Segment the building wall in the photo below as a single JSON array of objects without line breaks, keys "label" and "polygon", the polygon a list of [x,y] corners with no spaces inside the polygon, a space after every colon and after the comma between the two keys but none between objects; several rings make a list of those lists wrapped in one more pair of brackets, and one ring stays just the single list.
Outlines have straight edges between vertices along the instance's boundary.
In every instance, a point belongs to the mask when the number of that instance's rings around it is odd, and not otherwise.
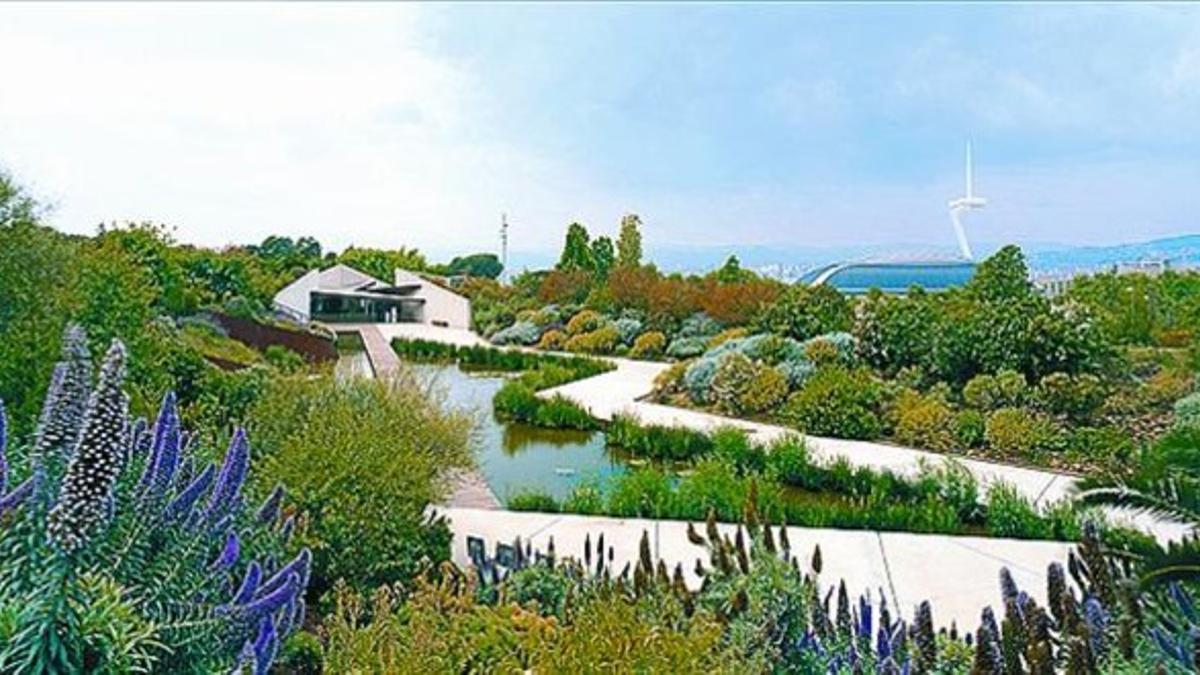
[{"label": "building wall", "polygon": [[469,300],[464,297],[404,270],[396,270],[394,283],[398,286],[410,284],[419,284],[420,288],[413,297],[423,298],[425,302],[420,322],[433,325],[444,325],[451,328],[469,329],[471,317]]},{"label": "building wall", "polygon": [[317,289],[319,285],[321,274],[319,270],[311,270],[296,281],[284,288],[274,297],[273,304],[275,309],[296,320],[306,322],[310,320],[310,295],[312,291]]}]

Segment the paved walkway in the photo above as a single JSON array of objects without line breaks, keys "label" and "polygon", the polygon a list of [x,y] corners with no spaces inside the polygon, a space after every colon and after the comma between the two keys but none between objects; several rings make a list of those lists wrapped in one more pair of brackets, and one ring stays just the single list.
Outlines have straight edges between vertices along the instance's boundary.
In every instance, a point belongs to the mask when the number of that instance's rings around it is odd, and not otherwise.
[{"label": "paved walkway", "polygon": [[[1059,542],[1023,541],[970,537],[788,527],[788,540],[803,569],[808,569],[814,547],[820,545],[823,563],[822,579],[826,588],[844,579],[852,598],[869,591],[876,600],[882,590],[890,606],[901,615],[909,618],[918,602],[928,599],[932,603],[935,622],[940,626],[956,622],[961,629],[974,630],[983,607],[999,603],[999,570],[1007,566],[1020,588],[1045,604],[1047,565],[1056,561],[1064,563],[1071,545]],[[707,551],[687,541],[685,521],[635,519],[481,510],[466,508],[443,508],[438,511],[449,518],[453,534],[452,557],[457,564],[467,566],[466,536],[483,538],[490,553],[496,543],[531,542],[534,549],[545,551],[552,538],[558,556],[582,558],[585,537],[589,536],[594,551],[601,533],[613,553],[613,568],[619,572],[626,563],[636,564],[642,532],[649,534],[652,552],[672,569],[681,562],[686,580],[693,589],[700,583],[694,572],[696,559],[709,566]],[[732,537],[736,526],[722,524],[719,531]]]},{"label": "paved walkway", "polygon": [[[794,429],[721,416],[704,412],[642,401],[652,393],[655,378],[671,364],[610,357],[602,357],[618,366],[615,370],[541,392],[543,398],[560,394],[585,408],[597,419],[610,420],[617,413],[633,415],[645,423],[681,426],[701,430],[710,430],[723,426],[734,426],[747,430],[757,441],[768,442],[783,435],[796,433]],[[944,454],[874,442],[805,436],[807,443],[814,456],[826,459],[844,457],[853,465],[891,471],[899,475],[914,475],[923,464],[938,464],[948,458]],[[1006,465],[958,456],[957,460],[976,477],[983,491],[1000,482],[1009,484],[1036,505],[1044,506],[1065,498],[1078,480],[1074,476],[1053,471]],[[488,344],[472,331],[408,324],[381,324],[376,326],[387,342],[397,337],[423,339],[462,345]],[[1178,540],[1189,530],[1183,525],[1156,520],[1142,514],[1112,511],[1110,518],[1152,533],[1161,540]]]}]

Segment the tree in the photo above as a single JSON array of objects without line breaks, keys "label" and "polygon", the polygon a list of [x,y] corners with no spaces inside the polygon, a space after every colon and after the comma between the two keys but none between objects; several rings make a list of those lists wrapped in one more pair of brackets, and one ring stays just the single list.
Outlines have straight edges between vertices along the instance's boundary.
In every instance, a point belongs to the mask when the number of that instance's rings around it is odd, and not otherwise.
[{"label": "tree", "polygon": [[612,240],[606,236],[599,236],[591,243],[591,256],[592,268],[597,278],[602,280],[607,278],[608,274],[614,263],[615,254]]},{"label": "tree", "polygon": [[336,263],[342,263],[382,281],[391,283],[395,269],[403,269],[415,271],[424,271],[428,266],[425,257],[417,250],[402,247],[394,250],[384,249],[361,248],[350,246],[336,258]]},{"label": "tree", "polygon": [[802,282],[791,286],[771,305],[763,313],[758,321],[760,329],[800,340],[804,340],[821,334],[838,331],[849,331],[853,322],[853,309],[848,300],[836,289],[826,285],[810,287]]},{"label": "tree", "polygon": [[616,247],[617,249],[616,264],[621,267],[635,267],[641,264],[642,254],[642,240],[640,230],[641,220],[636,214],[628,214],[622,218]]},{"label": "tree", "polygon": [[563,271],[590,271],[594,268],[589,234],[584,226],[578,223],[571,223],[568,228],[563,250],[556,268]]},{"label": "tree", "polygon": [[741,267],[739,258],[735,255],[730,255],[725,262],[715,273],[716,280],[723,284],[731,284],[751,281],[758,277],[754,272],[745,269]]},{"label": "tree", "polygon": [[475,277],[494,279],[498,278],[503,270],[503,266],[496,254],[488,253],[478,253],[462,257],[454,257],[447,267],[448,274],[453,275],[460,274]]}]

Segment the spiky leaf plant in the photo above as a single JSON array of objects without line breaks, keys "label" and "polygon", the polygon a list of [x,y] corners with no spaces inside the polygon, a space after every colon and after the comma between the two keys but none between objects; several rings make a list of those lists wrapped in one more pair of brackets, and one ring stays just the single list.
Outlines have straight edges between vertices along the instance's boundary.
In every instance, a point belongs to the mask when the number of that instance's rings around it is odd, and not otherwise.
[{"label": "spiky leaf plant", "polygon": [[113,341],[92,389],[83,333],[70,329],[64,361],[57,366],[36,435],[23,452],[6,453],[3,415],[0,407],[0,561],[0,672],[45,673],[86,672],[219,672],[238,667],[266,673],[282,639],[303,621],[303,598],[312,558],[306,550],[283,566],[270,561],[282,560],[287,538],[279,521],[280,492],[262,508],[245,507],[242,489],[250,461],[247,436],[238,429],[221,464],[200,467],[185,439],[173,394],[166,397],[154,425],[130,421],[123,384],[126,354],[121,342]]}]

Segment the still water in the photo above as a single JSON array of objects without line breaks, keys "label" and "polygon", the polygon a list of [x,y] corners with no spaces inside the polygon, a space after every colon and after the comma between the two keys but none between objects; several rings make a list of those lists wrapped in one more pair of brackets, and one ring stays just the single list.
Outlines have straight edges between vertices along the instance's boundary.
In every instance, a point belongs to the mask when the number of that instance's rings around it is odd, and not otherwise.
[{"label": "still water", "polygon": [[[413,364],[411,368],[423,384],[430,387],[450,408],[470,415],[474,422],[473,438],[481,471],[492,490],[502,502],[517,493],[531,491],[545,492],[560,500],[565,498],[578,483],[590,481],[602,487],[609,477],[626,471],[624,464],[605,448],[603,433],[545,429],[519,424],[506,424],[497,420],[492,411],[492,398],[505,381],[505,377],[491,374],[466,373],[456,366]],[[335,371],[338,377],[373,376],[370,364],[357,334],[342,334],[337,341],[339,356]]]}]

